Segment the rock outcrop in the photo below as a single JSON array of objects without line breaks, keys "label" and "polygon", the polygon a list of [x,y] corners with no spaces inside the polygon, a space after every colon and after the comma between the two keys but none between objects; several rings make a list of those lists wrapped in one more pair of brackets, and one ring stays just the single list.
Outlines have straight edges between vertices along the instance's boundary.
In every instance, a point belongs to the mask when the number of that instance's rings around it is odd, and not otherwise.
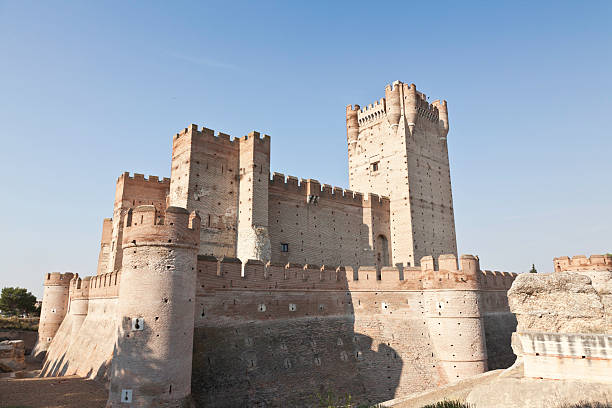
[{"label": "rock outcrop", "polygon": [[550,274],[521,274],[516,279],[508,293],[509,303],[512,312],[516,314],[518,323],[517,332],[575,333],[591,333],[608,334],[612,333],[612,271],[564,271]]},{"label": "rock outcrop", "polygon": [[26,368],[25,359],[25,344],[23,340],[9,340],[0,342],[0,372],[13,372],[22,370]]}]

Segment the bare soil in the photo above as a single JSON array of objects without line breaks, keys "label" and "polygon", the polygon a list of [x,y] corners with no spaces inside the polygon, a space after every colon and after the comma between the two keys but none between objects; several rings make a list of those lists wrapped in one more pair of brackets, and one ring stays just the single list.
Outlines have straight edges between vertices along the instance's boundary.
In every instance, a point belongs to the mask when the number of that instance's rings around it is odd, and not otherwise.
[{"label": "bare soil", "polygon": [[66,377],[44,378],[0,378],[0,407],[25,408],[104,408],[108,397],[108,392],[102,383],[74,376]]}]

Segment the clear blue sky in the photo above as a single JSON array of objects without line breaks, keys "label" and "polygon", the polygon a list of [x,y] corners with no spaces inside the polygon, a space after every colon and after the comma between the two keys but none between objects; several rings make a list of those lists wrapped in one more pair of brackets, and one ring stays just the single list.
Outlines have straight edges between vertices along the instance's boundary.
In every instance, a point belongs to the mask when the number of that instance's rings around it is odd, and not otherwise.
[{"label": "clear blue sky", "polygon": [[4,217],[0,231],[0,286],[21,285],[41,296],[43,273],[51,271],[73,271],[84,275],[95,274],[102,218],[112,216],[116,176],[127,171],[163,176],[170,175],[171,135],[192,122],[239,137],[254,129],[272,135],[272,170],[346,187],[348,183],[344,106],[353,103],[364,105],[384,96],[384,85],[395,80],[413,82],[432,99],[448,99],[451,131],[448,136],[459,252],[480,255],[482,268],[526,272],[533,262],[540,271],[551,271],[553,256],[612,252],[611,236],[612,166],[612,1],[405,2],[164,2],[56,2],[0,1],[0,164],[3,177],[0,209]]}]

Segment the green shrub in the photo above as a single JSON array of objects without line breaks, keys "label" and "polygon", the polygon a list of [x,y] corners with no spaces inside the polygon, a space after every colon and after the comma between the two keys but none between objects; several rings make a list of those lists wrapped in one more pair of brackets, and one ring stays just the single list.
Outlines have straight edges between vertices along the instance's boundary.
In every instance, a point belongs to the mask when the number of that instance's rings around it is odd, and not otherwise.
[{"label": "green shrub", "polygon": [[469,408],[471,407],[467,404],[457,401],[440,401],[433,404],[429,404],[421,408]]},{"label": "green shrub", "polygon": [[15,316],[11,317],[0,317],[0,330],[20,330],[37,331],[38,329],[39,318],[21,318]]}]

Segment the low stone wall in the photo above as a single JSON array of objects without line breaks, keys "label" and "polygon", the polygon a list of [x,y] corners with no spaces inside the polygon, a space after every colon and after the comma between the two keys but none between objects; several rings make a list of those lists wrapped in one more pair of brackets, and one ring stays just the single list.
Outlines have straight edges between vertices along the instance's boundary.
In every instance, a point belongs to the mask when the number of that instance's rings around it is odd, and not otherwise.
[{"label": "low stone wall", "polygon": [[[592,257],[589,263],[585,257],[575,257],[577,262],[569,262],[567,257],[554,259],[557,272],[550,274],[523,274],[517,277],[508,294],[510,309],[516,314],[518,323],[517,336],[522,350],[518,350],[524,362],[524,377],[564,380],[579,380],[612,383],[612,271],[609,271],[608,257]],[[593,262],[601,258],[607,262]]]},{"label": "low stone wall", "polygon": [[557,379],[588,379],[594,381],[607,382],[612,383],[612,335],[598,334],[569,334],[547,333],[518,333],[522,348],[525,377]]},{"label": "low stone wall", "polygon": [[0,330],[0,341],[9,340],[23,340],[25,349],[25,354],[28,355],[31,353],[36,344],[38,337],[38,332],[34,331],[26,330]]},{"label": "low stone wall", "polygon": [[8,340],[0,342],[0,372],[9,372],[22,370],[26,368],[25,359],[25,348],[23,340]]}]

